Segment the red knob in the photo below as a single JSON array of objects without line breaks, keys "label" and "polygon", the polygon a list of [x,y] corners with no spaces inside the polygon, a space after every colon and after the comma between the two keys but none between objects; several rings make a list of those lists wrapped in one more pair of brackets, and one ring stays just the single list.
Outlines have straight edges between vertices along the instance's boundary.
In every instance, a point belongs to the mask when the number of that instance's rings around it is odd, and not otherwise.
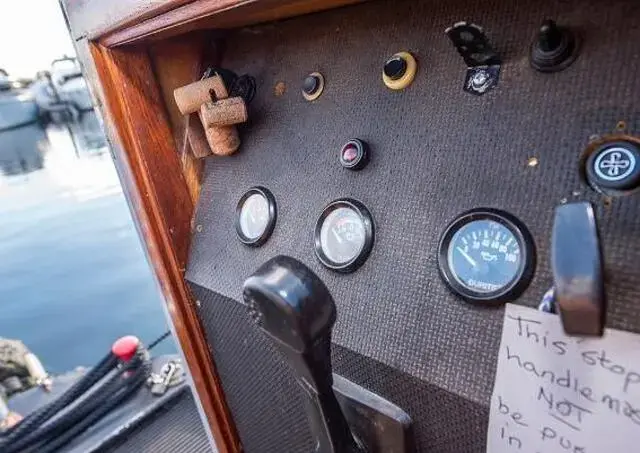
[{"label": "red knob", "polygon": [[129,361],[135,354],[137,350],[141,343],[137,337],[129,335],[120,338],[113,343],[111,352],[121,360],[124,361]]}]

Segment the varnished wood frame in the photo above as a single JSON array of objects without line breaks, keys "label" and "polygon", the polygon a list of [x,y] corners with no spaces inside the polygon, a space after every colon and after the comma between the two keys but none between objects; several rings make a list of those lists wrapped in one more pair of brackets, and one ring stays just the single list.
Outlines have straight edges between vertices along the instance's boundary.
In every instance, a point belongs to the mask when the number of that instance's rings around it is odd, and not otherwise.
[{"label": "varnished wood frame", "polygon": [[198,190],[197,176],[199,164],[187,154],[181,154],[170,125],[162,94],[157,84],[151,57],[147,48],[128,48],[110,49],[95,43],[86,42],[100,88],[101,103],[117,168],[147,254],[161,288],[176,336],[184,355],[202,408],[207,418],[210,431],[220,452],[241,452],[240,444],[220,386],[201,325],[197,317],[193,299],[184,280],[184,275],[191,232],[191,222]]},{"label": "varnished wood frame", "polygon": [[215,63],[216,55],[206,55],[212,45],[208,35],[193,30],[224,29],[298,15],[362,1],[355,0],[119,0],[107,20],[99,18],[112,3],[101,0],[61,0],[77,51],[97,105],[103,117],[114,160],[137,227],[165,299],[168,315],[190,371],[199,400],[219,452],[224,453],[240,452],[242,448],[210,355],[204,332],[196,314],[195,303],[184,280],[194,209],[199,193],[199,178],[202,162],[194,159],[185,144],[182,120],[172,99],[173,89],[196,79],[200,74],[202,62]]}]

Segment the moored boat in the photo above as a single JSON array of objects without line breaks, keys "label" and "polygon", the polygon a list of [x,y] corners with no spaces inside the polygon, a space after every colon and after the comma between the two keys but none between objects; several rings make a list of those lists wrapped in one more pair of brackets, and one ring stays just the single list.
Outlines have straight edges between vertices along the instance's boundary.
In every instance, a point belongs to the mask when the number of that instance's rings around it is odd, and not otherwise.
[{"label": "moored boat", "polygon": [[0,69],[0,172],[6,175],[20,174],[42,169],[44,165],[44,152],[46,148],[46,135],[39,116],[39,109],[31,92],[20,85],[12,81],[6,71]]},{"label": "moored boat", "polygon": [[76,58],[65,56],[52,62],[50,71],[39,71],[31,90],[38,106],[46,118],[46,122],[67,127],[79,150],[89,150],[99,148],[106,145],[104,134],[94,108],[89,90]]}]

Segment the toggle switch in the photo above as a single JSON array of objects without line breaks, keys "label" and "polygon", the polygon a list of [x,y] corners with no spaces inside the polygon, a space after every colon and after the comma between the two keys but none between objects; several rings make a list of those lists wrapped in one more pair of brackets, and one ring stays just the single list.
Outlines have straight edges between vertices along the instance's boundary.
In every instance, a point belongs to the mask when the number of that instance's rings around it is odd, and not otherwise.
[{"label": "toggle switch", "polygon": [[385,61],[382,74],[383,82],[389,89],[396,90],[401,90],[409,86],[413,81],[417,72],[417,63],[415,57],[409,52],[403,51],[395,54]]},{"label": "toggle switch", "polygon": [[560,314],[565,333],[580,336],[602,336],[604,327],[606,311],[606,301],[603,281],[604,275],[600,243],[594,211],[590,203],[584,202],[563,204],[556,208],[551,243],[551,263],[554,282],[554,295],[556,309]]},{"label": "toggle switch", "polygon": [[555,72],[563,70],[567,67],[577,58],[578,52],[578,41],[576,36],[570,28],[558,26],[553,20],[547,19],[542,23],[537,36],[531,46],[530,53],[530,62],[532,67],[541,72]]}]

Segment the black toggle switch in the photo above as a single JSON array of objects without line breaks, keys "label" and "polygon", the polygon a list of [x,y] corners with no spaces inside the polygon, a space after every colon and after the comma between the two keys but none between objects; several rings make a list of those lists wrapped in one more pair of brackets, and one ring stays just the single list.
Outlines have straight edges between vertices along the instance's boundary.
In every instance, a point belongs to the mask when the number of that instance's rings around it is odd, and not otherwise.
[{"label": "black toggle switch", "polygon": [[545,20],[540,28],[538,40],[538,47],[545,52],[551,52],[556,50],[563,46],[563,33],[557,26],[553,20]]},{"label": "black toggle switch", "polygon": [[560,315],[565,332],[569,335],[586,336],[602,336],[604,327],[606,312],[606,302],[603,278],[603,266],[600,243],[594,211],[590,203],[584,202],[563,204],[556,208],[553,228],[551,248],[551,261],[554,283],[554,293],[556,308]]},{"label": "black toggle switch", "polygon": [[293,370],[297,381],[305,393],[306,409],[317,445],[316,453],[341,453],[361,451],[353,436],[332,388],[333,382],[330,353],[331,331],[336,319],[335,303],[323,282],[305,265],[290,257],[278,256],[265,263],[243,284],[243,296],[250,313],[260,328],[283,355]]},{"label": "black toggle switch", "polygon": [[563,27],[559,27],[553,20],[547,19],[542,23],[537,36],[531,46],[530,55],[530,61],[533,68],[542,72],[556,72],[565,69],[574,61],[578,54],[578,42],[575,34],[569,28]]}]

